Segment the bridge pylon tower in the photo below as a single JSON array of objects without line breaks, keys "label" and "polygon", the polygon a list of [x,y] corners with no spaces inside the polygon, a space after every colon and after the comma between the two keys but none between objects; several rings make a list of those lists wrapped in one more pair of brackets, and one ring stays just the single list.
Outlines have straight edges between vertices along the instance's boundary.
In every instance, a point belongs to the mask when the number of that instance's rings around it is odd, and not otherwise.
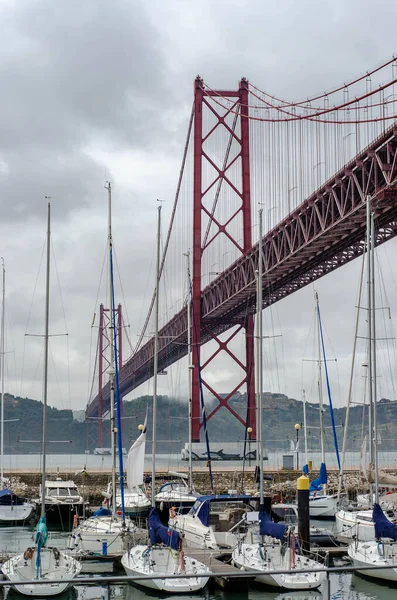
[{"label": "bridge pylon tower", "polygon": [[[252,313],[235,322],[225,320],[225,331],[230,328],[231,322],[235,327],[225,340],[211,331],[211,325],[207,324],[207,332],[216,344],[216,349],[208,359],[201,363],[200,333],[204,324],[201,319],[201,298],[203,275],[202,271],[203,259],[209,247],[219,242],[222,236],[240,256],[252,249],[252,234],[250,194],[250,156],[248,103],[248,80],[241,79],[238,90],[226,91],[215,91],[205,87],[201,78],[196,77],[194,92],[194,153],[192,302],[192,330],[193,370],[191,396],[192,400],[192,441],[200,441],[201,415],[200,382],[219,402],[205,418],[209,419],[222,407],[228,409],[245,427],[250,439],[256,439],[256,414],[254,369],[254,327]],[[221,352],[225,352],[233,362],[236,372],[241,373],[241,380],[225,395],[220,393],[206,380],[209,364],[213,367]],[[236,392],[246,387],[247,406],[246,419],[239,415],[229,402]],[[232,348],[235,337],[242,329],[245,333],[245,361],[240,360]],[[222,164],[216,164],[220,146],[223,157]]]},{"label": "bridge pylon tower", "polygon": [[[110,363],[110,345],[114,342],[112,338],[113,333],[111,329],[110,309],[106,308],[101,303],[100,307],[99,318],[98,345],[98,407],[97,416],[98,422],[97,439],[98,447],[103,447],[103,401],[102,394],[104,385],[106,381],[104,382]],[[120,303],[115,310],[116,335],[118,358],[118,369],[121,370],[122,364],[122,308]]]}]

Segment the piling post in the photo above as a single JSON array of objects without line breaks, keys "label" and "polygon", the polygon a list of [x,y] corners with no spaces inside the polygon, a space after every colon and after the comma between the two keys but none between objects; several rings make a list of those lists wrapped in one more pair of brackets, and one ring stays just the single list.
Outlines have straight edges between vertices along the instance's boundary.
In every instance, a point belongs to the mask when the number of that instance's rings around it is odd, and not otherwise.
[{"label": "piling post", "polygon": [[297,479],[298,516],[298,537],[303,553],[310,551],[310,530],[309,503],[309,478],[303,475]]}]

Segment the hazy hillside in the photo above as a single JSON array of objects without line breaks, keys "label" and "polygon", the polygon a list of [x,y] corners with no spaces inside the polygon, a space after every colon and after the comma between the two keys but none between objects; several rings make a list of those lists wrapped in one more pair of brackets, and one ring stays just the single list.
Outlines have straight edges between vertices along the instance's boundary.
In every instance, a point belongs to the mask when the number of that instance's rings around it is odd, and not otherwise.
[{"label": "hazy hillside", "polygon": [[[5,420],[15,420],[5,423],[5,452],[10,453],[39,453],[42,425],[42,403],[34,400],[6,395],[5,404]],[[86,422],[80,420],[81,415],[75,410],[76,421],[72,410],[60,410],[48,407],[48,452],[53,453],[83,453],[87,449],[92,452],[98,445],[97,438],[98,422],[94,420]],[[290,450],[290,440],[296,440],[295,423],[303,423],[303,402],[278,394],[264,393],[263,421],[264,438],[267,449]],[[188,438],[187,403],[161,395],[158,400],[158,452],[178,453]],[[151,397],[144,396],[135,400],[124,403],[122,424],[123,434],[123,446],[127,448],[139,434],[138,425],[143,422],[148,409],[148,431],[147,440],[151,441]],[[231,442],[245,439],[245,430],[241,423],[225,408],[221,408],[208,422],[209,442]],[[395,424],[397,420],[397,402],[383,399],[378,403],[378,419],[380,436],[383,450],[393,450],[395,446]],[[351,425],[349,429],[349,450],[359,450],[361,442],[362,407],[354,406],[351,411]],[[307,404],[307,416],[309,448],[314,450],[319,448],[319,435],[318,426],[319,416],[318,405]],[[244,419],[246,415],[246,401],[244,396],[237,394],[230,403],[234,411]],[[341,445],[345,418],[345,408],[334,411],[338,437]],[[326,434],[326,447],[331,450],[333,443],[329,410],[327,406],[325,414]],[[108,447],[110,443],[109,424],[108,420],[103,423],[103,446]],[[206,408],[208,415],[215,404]]]}]

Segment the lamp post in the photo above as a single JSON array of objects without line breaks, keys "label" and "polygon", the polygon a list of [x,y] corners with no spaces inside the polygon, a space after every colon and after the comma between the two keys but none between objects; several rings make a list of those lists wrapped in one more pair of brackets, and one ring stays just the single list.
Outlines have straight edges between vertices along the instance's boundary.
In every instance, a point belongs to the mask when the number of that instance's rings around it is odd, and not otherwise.
[{"label": "lamp post", "polygon": [[252,427],[248,427],[247,429],[248,437],[248,452],[249,462],[249,466],[251,466],[251,452],[250,454],[251,448],[251,439]]},{"label": "lamp post", "polygon": [[299,431],[301,427],[302,426],[298,423],[296,423],[294,427],[295,427],[296,433],[296,469],[299,470]]}]

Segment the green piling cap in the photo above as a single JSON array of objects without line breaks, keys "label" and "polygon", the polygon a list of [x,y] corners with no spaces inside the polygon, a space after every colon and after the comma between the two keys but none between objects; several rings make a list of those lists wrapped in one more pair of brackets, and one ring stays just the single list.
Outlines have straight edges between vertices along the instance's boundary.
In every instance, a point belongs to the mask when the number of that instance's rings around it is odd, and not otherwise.
[{"label": "green piling cap", "polygon": [[297,490],[309,490],[310,484],[309,479],[307,476],[303,475],[297,479]]}]

